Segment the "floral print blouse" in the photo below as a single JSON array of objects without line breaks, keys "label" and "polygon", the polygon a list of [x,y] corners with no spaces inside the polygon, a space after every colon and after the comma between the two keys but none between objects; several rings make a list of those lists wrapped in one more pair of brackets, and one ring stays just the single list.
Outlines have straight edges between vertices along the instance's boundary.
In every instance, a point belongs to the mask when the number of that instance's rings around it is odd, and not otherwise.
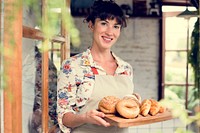
[{"label": "floral print blouse", "polygon": [[[57,93],[57,104],[58,122],[61,130],[65,133],[71,132],[70,131],[70,129],[63,125],[62,120],[63,115],[68,112],[78,113],[80,110],[86,103],[90,98],[94,86],[95,80],[95,76],[92,70],[90,69],[95,68],[97,69],[99,75],[106,75],[106,71],[93,60],[90,49],[88,49],[84,52],[76,55],[66,60],[62,63],[61,70],[58,76]],[[116,70],[114,75],[128,75],[131,81],[133,80],[133,70],[130,64],[129,64],[118,57],[113,53],[112,54],[116,61],[118,66]]]}]

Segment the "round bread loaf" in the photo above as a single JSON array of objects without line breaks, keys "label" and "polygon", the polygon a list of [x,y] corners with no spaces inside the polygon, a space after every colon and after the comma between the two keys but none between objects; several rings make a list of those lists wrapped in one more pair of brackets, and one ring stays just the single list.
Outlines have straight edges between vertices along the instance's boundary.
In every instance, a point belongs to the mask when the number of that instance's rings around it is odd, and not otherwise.
[{"label": "round bread loaf", "polygon": [[124,117],[130,119],[132,119],[138,116],[140,111],[140,109],[138,104],[134,99],[128,98],[127,98],[120,100],[116,105],[116,109],[119,114]]},{"label": "round bread loaf", "polygon": [[120,99],[114,96],[107,96],[105,97],[99,102],[98,106],[99,110],[107,114],[110,113],[116,113],[116,108],[115,108],[117,103]]}]

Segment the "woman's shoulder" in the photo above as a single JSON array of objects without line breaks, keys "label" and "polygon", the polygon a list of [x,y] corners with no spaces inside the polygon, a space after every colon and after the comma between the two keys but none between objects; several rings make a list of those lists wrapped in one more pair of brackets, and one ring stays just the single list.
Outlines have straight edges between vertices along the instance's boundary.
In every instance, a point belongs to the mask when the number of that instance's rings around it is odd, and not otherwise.
[{"label": "woman's shoulder", "polygon": [[70,57],[65,59],[62,64],[71,63],[79,63],[77,62],[81,61],[82,57],[84,53],[83,51],[82,53],[78,53]]},{"label": "woman's shoulder", "polygon": [[67,64],[71,66],[79,66],[84,65],[84,61],[88,59],[89,57],[88,58],[89,54],[88,50],[85,51],[80,53],[78,53],[66,59],[62,62],[62,66],[66,65]]}]

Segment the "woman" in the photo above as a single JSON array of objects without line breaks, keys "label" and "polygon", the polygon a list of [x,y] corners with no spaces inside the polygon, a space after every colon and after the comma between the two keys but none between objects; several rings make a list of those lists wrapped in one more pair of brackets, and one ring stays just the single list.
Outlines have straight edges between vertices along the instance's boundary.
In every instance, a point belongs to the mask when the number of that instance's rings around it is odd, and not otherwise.
[{"label": "woman", "polygon": [[89,28],[93,34],[93,39],[91,47],[84,52],[80,54],[74,56],[64,61],[62,65],[61,71],[58,78],[58,107],[57,107],[59,126],[63,132],[84,133],[99,133],[104,132],[117,133],[128,132],[128,128],[118,128],[113,126],[104,119],[105,114],[97,110],[99,101],[104,97],[109,95],[113,95],[117,97],[121,98],[125,95],[133,93],[133,81],[132,83],[133,74],[131,65],[124,61],[118,57],[111,51],[111,47],[115,44],[118,39],[120,35],[121,29],[126,26],[126,19],[121,9],[117,4],[112,1],[105,1],[99,0],[94,2],[91,13],[86,19]]}]

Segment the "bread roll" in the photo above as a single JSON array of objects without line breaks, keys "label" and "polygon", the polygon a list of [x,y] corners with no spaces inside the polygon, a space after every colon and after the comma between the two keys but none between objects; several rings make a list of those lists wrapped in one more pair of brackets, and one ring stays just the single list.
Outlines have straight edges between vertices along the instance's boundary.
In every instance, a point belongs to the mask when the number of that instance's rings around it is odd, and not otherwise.
[{"label": "bread roll", "polygon": [[99,102],[98,106],[99,110],[107,114],[110,113],[116,113],[116,108],[115,108],[117,103],[120,99],[114,96],[107,96],[105,97]]},{"label": "bread roll", "polygon": [[149,112],[152,116],[156,115],[159,111],[160,110],[160,106],[158,102],[156,100],[152,99],[150,99],[151,103],[151,107]]},{"label": "bread roll", "polygon": [[140,114],[144,116],[147,116],[150,110],[151,106],[151,101],[148,99],[146,99],[142,101],[140,108]]}]

